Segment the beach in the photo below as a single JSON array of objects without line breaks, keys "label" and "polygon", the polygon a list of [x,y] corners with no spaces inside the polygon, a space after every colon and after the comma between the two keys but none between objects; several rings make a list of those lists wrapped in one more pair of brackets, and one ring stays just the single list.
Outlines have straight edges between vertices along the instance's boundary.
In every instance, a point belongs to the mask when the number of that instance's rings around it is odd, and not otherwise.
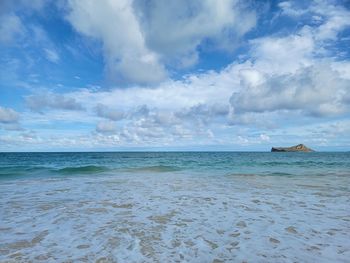
[{"label": "beach", "polygon": [[[272,153],[106,153],[75,154],[75,158],[70,154],[34,155],[2,154],[0,160],[2,171],[0,183],[1,198],[0,203],[0,262],[233,262],[350,262],[350,194],[349,153],[276,154]],[[10,165],[14,158],[21,159],[21,166]]]}]

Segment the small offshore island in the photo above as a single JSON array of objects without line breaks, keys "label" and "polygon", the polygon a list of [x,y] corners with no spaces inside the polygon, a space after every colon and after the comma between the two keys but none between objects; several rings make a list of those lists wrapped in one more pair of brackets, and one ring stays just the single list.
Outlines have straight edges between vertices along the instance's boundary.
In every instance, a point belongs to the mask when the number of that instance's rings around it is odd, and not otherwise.
[{"label": "small offshore island", "polygon": [[314,150],[305,146],[304,144],[297,144],[299,145],[288,147],[273,147],[271,148],[271,152],[314,152]]}]

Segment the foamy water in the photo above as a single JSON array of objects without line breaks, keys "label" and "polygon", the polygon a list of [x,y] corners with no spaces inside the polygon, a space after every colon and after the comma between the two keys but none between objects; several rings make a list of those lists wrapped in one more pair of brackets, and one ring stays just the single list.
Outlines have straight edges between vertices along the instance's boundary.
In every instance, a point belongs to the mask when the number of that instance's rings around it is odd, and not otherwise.
[{"label": "foamy water", "polygon": [[156,172],[152,170],[117,173],[105,173],[93,176],[73,176],[45,178],[25,178],[13,180],[0,180],[0,262],[8,262],[184,262],[350,262],[350,177],[337,175],[319,176],[284,176],[238,175],[176,171]]}]

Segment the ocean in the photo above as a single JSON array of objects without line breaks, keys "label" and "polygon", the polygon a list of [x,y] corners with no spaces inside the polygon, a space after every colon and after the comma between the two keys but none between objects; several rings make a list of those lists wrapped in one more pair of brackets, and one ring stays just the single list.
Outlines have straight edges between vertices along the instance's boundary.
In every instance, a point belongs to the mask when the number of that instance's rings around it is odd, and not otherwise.
[{"label": "ocean", "polygon": [[208,262],[350,262],[350,153],[329,153],[323,152],[303,153],[235,152],[93,152],[87,153],[0,153],[0,262]]}]

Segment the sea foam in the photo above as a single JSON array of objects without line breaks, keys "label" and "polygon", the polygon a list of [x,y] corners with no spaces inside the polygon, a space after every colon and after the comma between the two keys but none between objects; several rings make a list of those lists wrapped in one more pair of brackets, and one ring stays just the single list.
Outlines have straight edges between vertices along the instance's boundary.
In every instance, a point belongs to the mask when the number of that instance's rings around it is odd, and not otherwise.
[{"label": "sea foam", "polygon": [[182,172],[165,169],[166,173],[155,173],[151,171],[104,173],[94,176],[89,175],[81,176],[55,177],[44,179],[29,178],[16,180],[0,180],[1,197],[0,202],[0,261],[29,262],[85,261],[90,262],[254,262],[347,262],[350,257],[350,194],[350,176],[285,176],[274,175],[268,176],[223,175]]}]

